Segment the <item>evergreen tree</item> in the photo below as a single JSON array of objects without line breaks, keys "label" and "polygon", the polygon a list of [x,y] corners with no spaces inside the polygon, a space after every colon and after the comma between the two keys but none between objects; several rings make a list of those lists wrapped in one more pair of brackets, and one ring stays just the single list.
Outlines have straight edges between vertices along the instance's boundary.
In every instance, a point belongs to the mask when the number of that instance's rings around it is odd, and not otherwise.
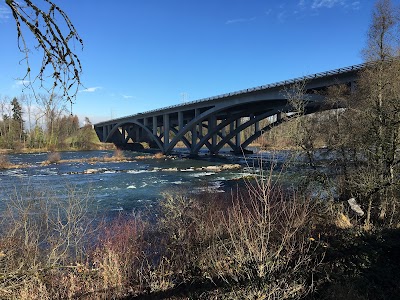
[{"label": "evergreen tree", "polygon": [[17,98],[14,97],[12,101],[11,100],[12,110],[12,130],[14,139],[20,142],[24,142],[24,125],[22,108]]},{"label": "evergreen tree", "polygon": [[11,102],[13,115],[12,116],[13,120],[17,121],[21,123],[23,122],[22,117],[22,108],[17,98],[14,97],[12,101]]}]

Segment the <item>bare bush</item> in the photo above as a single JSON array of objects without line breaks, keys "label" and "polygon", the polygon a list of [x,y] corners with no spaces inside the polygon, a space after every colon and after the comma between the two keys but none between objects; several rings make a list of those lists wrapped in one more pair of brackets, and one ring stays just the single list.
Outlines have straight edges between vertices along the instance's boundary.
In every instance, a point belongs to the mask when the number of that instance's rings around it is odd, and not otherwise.
[{"label": "bare bush", "polygon": [[312,228],[314,209],[313,201],[301,197],[295,193],[286,195],[278,185],[272,180],[271,173],[266,177],[262,176],[254,182],[248,184],[248,194],[238,196],[233,199],[233,204],[226,214],[220,215],[224,226],[224,234],[215,239],[202,257],[204,265],[208,267],[206,271],[211,278],[218,277],[228,282],[246,282],[253,291],[253,295],[260,292],[265,295],[265,299],[290,299],[303,296],[312,290],[308,281],[311,275],[312,271],[321,260],[316,251],[319,246],[317,239],[313,238]]},{"label": "bare bush", "polygon": [[0,169],[4,169],[10,166],[10,163],[6,155],[0,155]]},{"label": "bare bush", "polygon": [[138,215],[121,217],[108,224],[103,224],[102,229],[99,231],[100,237],[99,241],[92,255],[92,260],[98,271],[104,288],[110,290],[115,294],[126,292],[129,289],[136,292],[142,291],[143,287],[148,283],[144,281],[143,269],[147,269],[146,261],[144,254],[146,247],[145,235],[148,230],[148,224]]},{"label": "bare bush", "polygon": [[165,193],[160,205],[160,216],[155,224],[147,223],[139,215],[121,217],[103,224],[93,236],[88,217],[88,197],[71,189],[66,200],[56,200],[53,194],[41,192],[28,195],[17,193],[10,201],[7,212],[2,219],[4,231],[0,237],[0,297],[22,299],[31,293],[31,299],[73,299],[84,295],[88,299],[100,299],[172,291],[180,285],[192,282],[202,282],[206,279],[216,282],[224,281],[228,284],[227,297],[245,298],[258,297],[281,299],[297,298],[308,293],[312,287],[312,272],[321,259],[319,249],[321,244],[313,232],[315,209],[313,202],[294,193],[285,193],[272,179],[271,174],[259,176],[257,180],[247,183],[247,190],[233,195],[207,194],[197,196],[186,191],[176,191]]},{"label": "bare bush", "polygon": [[7,208],[2,217],[2,231],[0,241],[0,248],[3,254],[0,260],[0,298],[7,297],[23,299],[28,291],[32,294],[31,299],[53,299],[52,290],[59,290],[61,280],[55,278],[62,278],[65,269],[77,270],[79,265],[83,265],[86,255],[86,246],[92,231],[91,220],[88,216],[90,194],[79,193],[73,188],[68,190],[66,200],[55,196],[53,192],[28,190],[25,194],[21,192],[16,192],[7,203]]},{"label": "bare bush", "polygon": [[266,299],[290,299],[299,298],[312,291],[312,273],[323,257],[324,249],[318,237],[314,236],[313,230],[316,217],[316,202],[293,192],[286,192],[273,180],[272,173],[259,175],[255,181],[248,181],[246,190],[237,192],[229,202],[209,200],[209,194],[197,198],[186,193],[166,193],[161,205],[162,209],[161,229],[166,239],[167,254],[175,272],[181,274],[181,280],[198,276],[214,281],[223,280],[231,286],[237,298],[252,299],[257,296]]},{"label": "bare bush", "polygon": [[61,156],[59,152],[50,152],[48,155],[47,159],[48,163],[57,163],[61,160]]},{"label": "bare bush", "polygon": [[126,159],[126,158],[123,151],[119,149],[116,149],[114,152],[112,157],[118,160],[121,160]]}]

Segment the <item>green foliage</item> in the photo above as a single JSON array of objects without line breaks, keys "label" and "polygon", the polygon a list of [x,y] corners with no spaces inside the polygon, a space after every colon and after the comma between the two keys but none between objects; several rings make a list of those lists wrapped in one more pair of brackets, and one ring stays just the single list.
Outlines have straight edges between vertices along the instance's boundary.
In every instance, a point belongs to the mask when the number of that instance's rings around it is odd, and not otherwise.
[{"label": "green foliage", "polygon": [[[97,137],[88,118],[85,118],[86,125],[80,129],[80,122],[77,116],[69,115],[65,114],[64,106],[61,101],[61,97],[41,95],[39,98],[35,99],[38,106],[35,110],[31,107],[32,98],[20,96],[22,100],[27,106],[27,116],[28,124],[25,129],[24,117],[22,107],[19,100],[15,97],[11,102],[6,98],[0,99],[0,112],[4,114],[2,120],[0,120],[0,148],[11,149],[17,152],[27,149],[59,150],[70,149],[79,149],[86,150],[93,149],[99,142]],[[32,119],[35,119],[35,124],[32,124]]]}]

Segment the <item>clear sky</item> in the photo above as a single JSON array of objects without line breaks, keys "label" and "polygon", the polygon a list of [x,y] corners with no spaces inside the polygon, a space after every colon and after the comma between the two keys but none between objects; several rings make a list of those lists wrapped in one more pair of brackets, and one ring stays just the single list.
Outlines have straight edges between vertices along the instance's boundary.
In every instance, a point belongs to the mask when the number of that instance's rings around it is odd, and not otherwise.
[{"label": "clear sky", "polygon": [[[375,0],[174,0],[55,0],[67,13],[84,41],[84,51],[77,49],[83,65],[82,79],[85,87],[78,93],[72,112],[81,117],[87,116],[94,122],[123,116],[243,89],[352,65],[362,63],[361,49],[366,45],[366,37]],[[24,74],[18,63],[22,56],[18,50],[15,23],[2,2],[0,8],[1,43],[0,54],[0,96],[19,96],[21,88],[16,79]],[[397,5],[400,0],[392,0]]]}]

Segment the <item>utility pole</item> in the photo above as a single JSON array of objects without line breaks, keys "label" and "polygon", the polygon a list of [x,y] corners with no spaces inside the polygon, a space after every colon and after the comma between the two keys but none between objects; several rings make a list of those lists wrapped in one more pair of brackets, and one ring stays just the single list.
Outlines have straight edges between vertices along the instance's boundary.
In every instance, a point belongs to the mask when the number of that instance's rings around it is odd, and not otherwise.
[{"label": "utility pole", "polygon": [[188,99],[189,95],[187,94],[189,93],[183,92],[181,94],[182,99],[182,103],[186,103]]}]

